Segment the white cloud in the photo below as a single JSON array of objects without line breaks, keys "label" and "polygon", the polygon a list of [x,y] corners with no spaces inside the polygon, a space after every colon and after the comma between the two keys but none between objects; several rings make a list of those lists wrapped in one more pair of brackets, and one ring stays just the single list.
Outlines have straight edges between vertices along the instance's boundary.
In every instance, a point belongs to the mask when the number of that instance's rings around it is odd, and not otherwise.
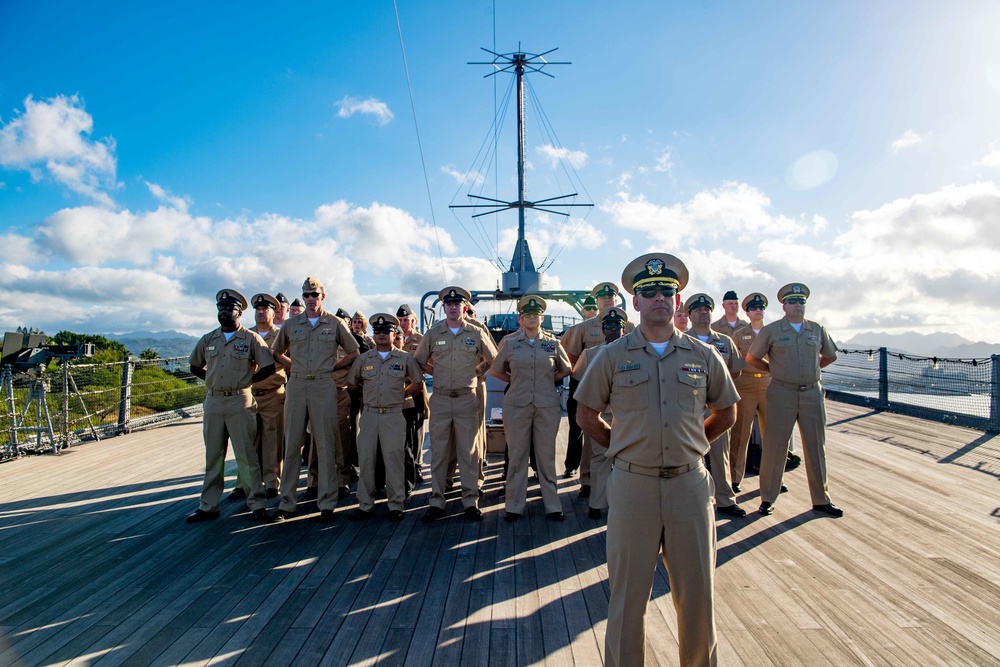
[{"label": "white cloud", "polygon": [[932,133],[920,134],[912,130],[906,130],[901,136],[892,142],[891,147],[895,154],[902,150],[921,144],[932,136]]},{"label": "white cloud", "polygon": [[373,97],[368,98],[363,100],[348,96],[346,96],[335,104],[338,107],[337,116],[341,118],[348,118],[359,113],[373,116],[380,125],[385,125],[392,121],[394,116],[387,104]]},{"label": "white cloud", "polygon": [[567,161],[573,168],[578,169],[583,167],[587,164],[589,157],[586,152],[572,150],[562,147],[556,147],[547,144],[536,147],[536,153],[546,158],[552,166],[556,166],[562,160]]},{"label": "white cloud", "polygon": [[985,150],[982,158],[975,163],[976,166],[981,166],[991,168],[1000,168],[1000,144],[995,143],[991,143],[986,151]]},{"label": "white cloud", "polygon": [[627,192],[619,192],[616,200],[606,202],[600,206],[619,226],[644,232],[650,242],[668,250],[677,249],[701,239],[724,239],[734,242],[749,242],[763,236],[794,235],[806,232],[807,226],[800,221],[770,213],[771,201],[765,194],[749,185],[743,183],[727,182],[718,188],[697,193],[689,202],[671,205],[659,205],[649,201],[644,195],[633,195]]},{"label": "white cloud", "polygon": [[[605,234],[582,218],[573,217],[567,218],[542,213],[534,216],[526,225],[525,236],[529,244],[536,267],[549,260],[565,249],[583,248],[589,250],[597,250],[606,240]],[[507,263],[513,254],[517,238],[517,228],[508,226],[501,232],[498,245],[498,254]]]},{"label": "white cloud", "polygon": [[464,173],[456,170],[452,164],[440,167],[440,171],[445,174],[450,176],[460,185],[467,183],[474,185],[482,185],[485,181],[485,177],[477,171],[473,170]]},{"label": "white cloud", "polygon": [[38,181],[45,171],[54,179],[73,191],[108,208],[115,204],[106,191],[115,187],[116,168],[115,143],[110,136],[93,142],[89,137],[93,130],[93,118],[85,110],[78,96],[60,96],[36,102],[30,95],[24,100],[24,110],[0,128],[0,166],[26,170]]},{"label": "white cloud", "polygon": [[671,153],[670,149],[668,149],[656,159],[656,164],[652,169],[657,172],[672,174],[673,166],[671,159]]}]

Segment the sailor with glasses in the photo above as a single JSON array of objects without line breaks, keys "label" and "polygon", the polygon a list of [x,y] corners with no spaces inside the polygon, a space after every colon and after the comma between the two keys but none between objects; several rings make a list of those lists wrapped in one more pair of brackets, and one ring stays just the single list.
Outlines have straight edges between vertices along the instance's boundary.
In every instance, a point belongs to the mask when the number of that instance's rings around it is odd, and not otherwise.
[{"label": "sailor with glasses", "polygon": [[[280,489],[280,504],[274,518],[280,520],[294,516],[300,464],[309,426],[314,440],[318,469],[317,502],[321,522],[332,522],[338,500],[337,475],[337,449],[339,445],[337,391],[332,372],[350,366],[358,355],[358,344],[342,320],[321,306],[326,295],[324,286],[317,278],[308,277],[301,288],[306,310],[297,317],[288,319],[279,331],[272,349],[275,353],[286,354],[292,359],[287,386],[284,417],[285,427],[285,452]],[[338,361],[338,351],[342,348],[345,353]]]},{"label": "sailor with glasses", "polygon": [[[640,314],[640,323],[632,332],[605,346],[590,362],[577,390],[578,421],[585,432],[606,448],[612,467],[606,490],[609,507],[606,536],[610,593],[604,660],[608,666],[644,664],[645,617],[658,557],[662,556],[668,572],[677,619],[680,664],[687,665],[715,665],[718,660],[713,600],[716,540],[712,479],[702,462],[710,444],[734,424],[738,395],[728,372],[714,348],[676,330],[673,323],[676,295],[688,283],[688,270],[678,258],[664,253],[651,253],[633,260],[622,274],[622,284],[633,297],[632,305]],[[600,415],[610,405],[614,417],[609,425]]]},{"label": "sailor with glasses", "polygon": [[787,458],[789,438],[797,422],[802,441],[805,468],[814,511],[836,517],[843,516],[843,510],[832,504],[827,485],[825,446],[825,400],[820,380],[820,370],[837,360],[837,347],[823,326],[804,318],[809,289],[803,283],[790,283],[777,291],[786,317],[763,327],[746,356],[746,362],[755,368],[770,373],[771,381],[767,390],[766,429],[763,434],[760,480],[761,504],[758,512],[763,515],[772,515],[780,489]]}]

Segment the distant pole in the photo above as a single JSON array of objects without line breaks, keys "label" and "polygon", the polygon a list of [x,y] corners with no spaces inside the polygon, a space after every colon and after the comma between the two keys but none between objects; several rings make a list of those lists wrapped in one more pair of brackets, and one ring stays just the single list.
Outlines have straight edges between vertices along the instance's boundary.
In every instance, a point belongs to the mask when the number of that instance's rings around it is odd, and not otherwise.
[{"label": "distant pole", "polygon": [[882,410],[888,409],[889,405],[888,365],[888,356],[886,347],[879,347],[879,354],[878,383],[878,408]]},{"label": "distant pole", "polygon": [[990,408],[990,412],[988,430],[992,432],[1000,432],[1000,355],[993,354],[991,358]]}]

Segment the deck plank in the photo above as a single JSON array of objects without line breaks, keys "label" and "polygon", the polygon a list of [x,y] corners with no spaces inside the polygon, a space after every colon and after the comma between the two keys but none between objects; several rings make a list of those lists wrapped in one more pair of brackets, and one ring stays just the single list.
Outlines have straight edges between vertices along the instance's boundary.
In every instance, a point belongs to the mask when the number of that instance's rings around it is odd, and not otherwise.
[{"label": "deck plank", "polygon": [[[0,664],[57,665],[297,664],[301,665],[602,664],[608,593],[604,520],[590,521],[576,480],[558,480],[566,522],[546,521],[536,483],[529,487],[527,517],[513,524],[504,523],[499,459],[489,461],[483,523],[464,522],[457,491],[448,494],[448,517],[428,525],[420,521],[429,491],[427,483],[410,498],[403,522],[387,523],[383,502],[367,522],[350,522],[354,499],[341,502],[330,525],[315,521],[315,502],[301,505],[302,517],[266,527],[250,523],[245,504],[223,502],[221,519],[192,527],[182,520],[196,506],[204,457],[199,420],[73,447],[56,456],[32,456],[0,465],[0,570],[5,582],[0,604]],[[738,501],[752,513],[745,519],[720,518],[716,600],[720,660],[734,666],[821,664],[849,665],[1000,664],[1000,499],[1000,439],[995,435],[829,402],[827,445],[831,495],[848,513],[840,521],[812,514],[802,468],[786,475],[791,491],[781,496],[771,517],[754,514],[759,499],[756,478],[748,477]],[[666,572],[658,566],[647,619],[647,665],[677,665],[676,624]],[[231,481],[236,465],[229,459],[226,471]]]}]

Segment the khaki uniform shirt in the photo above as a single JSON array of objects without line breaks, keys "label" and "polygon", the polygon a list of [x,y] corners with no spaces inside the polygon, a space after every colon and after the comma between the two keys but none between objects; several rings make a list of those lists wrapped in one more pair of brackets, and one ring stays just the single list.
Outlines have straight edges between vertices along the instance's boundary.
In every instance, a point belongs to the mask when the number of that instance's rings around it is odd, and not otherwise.
[{"label": "khaki uniform shirt", "polygon": [[423,373],[411,354],[393,348],[384,360],[375,348],[362,354],[353,362],[347,377],[347,384],[353,388],[363,383],[363,402],[365,406],[375,408],[402,408],[404,400],[404,390],[409,383],[423,383]]},{"label": "khaki uniform shirt", "polygon": [[415,357],[420,364],[427,364],[432,358],[434,370],[434,390],[448,391],[466,389],[475,389],[477,384],[476,367],[481,360],[492,361],[496,354],[496,348],[490,336],[482,328],[463,322],[456,335],[451,333],[446,320],[442,320],[428,329],[418,346]]},{"label": "khaki uniform shirt", "polygon": [[763,328],[751,347],[750,354],[759,359],[766,358],[769,364],[771,377],[775,380],[796,385],[814,384],[820,381],[820,355],[835,356],[838,348],[823,326],[805,319],[798,334],[785,317],[778,321],[767,325]]},{"label": "khaki uniform shirt", "polygon": [[734,327],[729,324],[724,315],[722,317],[711,324],[710,328],[715,331],[728,336],[732,338],[737,330],[750,323],[738,316],[737,314],[736,326]]},{"label": "khaki uniform shirt", "polygon": [[[253,385],[253,390],[260,391],[273,390],[284,386],[287,380],[287,375],[283,366],[275,360],[276,370],[274,374]],[[254,330],[264,341],[273,352],[273,346],[277,337],[276,335],[280,328],[272,324],[271,329],[263,334]]]},{"label": "khaki uniform shirt", "polygon": [[722,358],[732,378],[734,379],[739,376],[741,371],[747,366],[742,356],[741,357],[731,337],[713,330],[709,337],[708,341],[702,341],[700,337],[692,331],[687,334],[699,340],[713,346]]},{"label": "khaki uniform shirt", "polygon": [[[402,350],[414,356],[415,354],[423,335],[415,331],[410,336],[403,341]],[[408,409],[416,407],[413,396],[408,396],[404,402],[404,408]]]},{"label": "khaki uniform shirt", "polygon": [[640,328],[606,346],[592,360],[576,392],[576,401],[600,413],[610,405],[614,415],[607,457],[647,467],[674,467],[690,464],[706,454],[710,447],[704,431],[705,408],[724,409],[737,403],[739,396],[721,359],[713,348],[676,331],[663,355],[659,356],[643,337]]},{"label": "khaki uniform shirt", "polygon": [[[753,329],[751,325],[747,325],[738,329],[735,333],[734,341],[738,349],[741,358],[745,359],[758,335]],[[770,373],[751,367],[746,370],[742,375],[745,377],[750,375],[754,378],[770,378]],[[762,324],[762,330],[764,325]]]},{"label": "khaki uniform shirt", "polygon": [[[604,343],[605,341],[602,324],[598,316],[575,324],[565,330],[561,338],[562,345],[570,357],[579,357],[583,350],[591,348]],[[623,335],[635,330],[635,324],[625,321]]]},{"label": "khaki uniform shirt", "polygon": [[315,326],[311,326],[305,313],[287,320],[280,329],[273,347],[276,352],[289,354],[292,361],[292,375],[303,373],[315,375],[331,375],[338,360],[338,352],[342,347],[347,355],[358,350],[358,345],[345,324],[333,314],[322,310]]},{"label": "khaki uniform shirt", "polygon": [[256,369],[276,363],[265,341],[256,333],[237,324],[237,328],[228,342],[220,327],[204,335],[197,343],[189,358],[190,366],[197,368],[206,368],[206,385],[208,389],[225,391],[243,389],[251,386],[251,380]]},{"label": "khaki uniform shirt", "polygon": [[549,407],[561,404],[561,398],[555,387],[554,372],[569,372],[571,368],[567,354],[553,334],[542,329],[532,345],[523,329],[504,337],[492,366],[499,371],[510,374],[511,378],[510,385],[504,397],[504,402],[514,406],[522,407],[533,404],[539,407]]},{"label": "khaki uniform shirt", "polygon": [[[573,367],[572,376],[574,380],[579,381],[583,378],[591,360],[602,350],[606,343],[599,344],[601,345],[586,349],[581,353]],[[609,406],[601,415],[610,425],[612,417],[612,412]]]}]

